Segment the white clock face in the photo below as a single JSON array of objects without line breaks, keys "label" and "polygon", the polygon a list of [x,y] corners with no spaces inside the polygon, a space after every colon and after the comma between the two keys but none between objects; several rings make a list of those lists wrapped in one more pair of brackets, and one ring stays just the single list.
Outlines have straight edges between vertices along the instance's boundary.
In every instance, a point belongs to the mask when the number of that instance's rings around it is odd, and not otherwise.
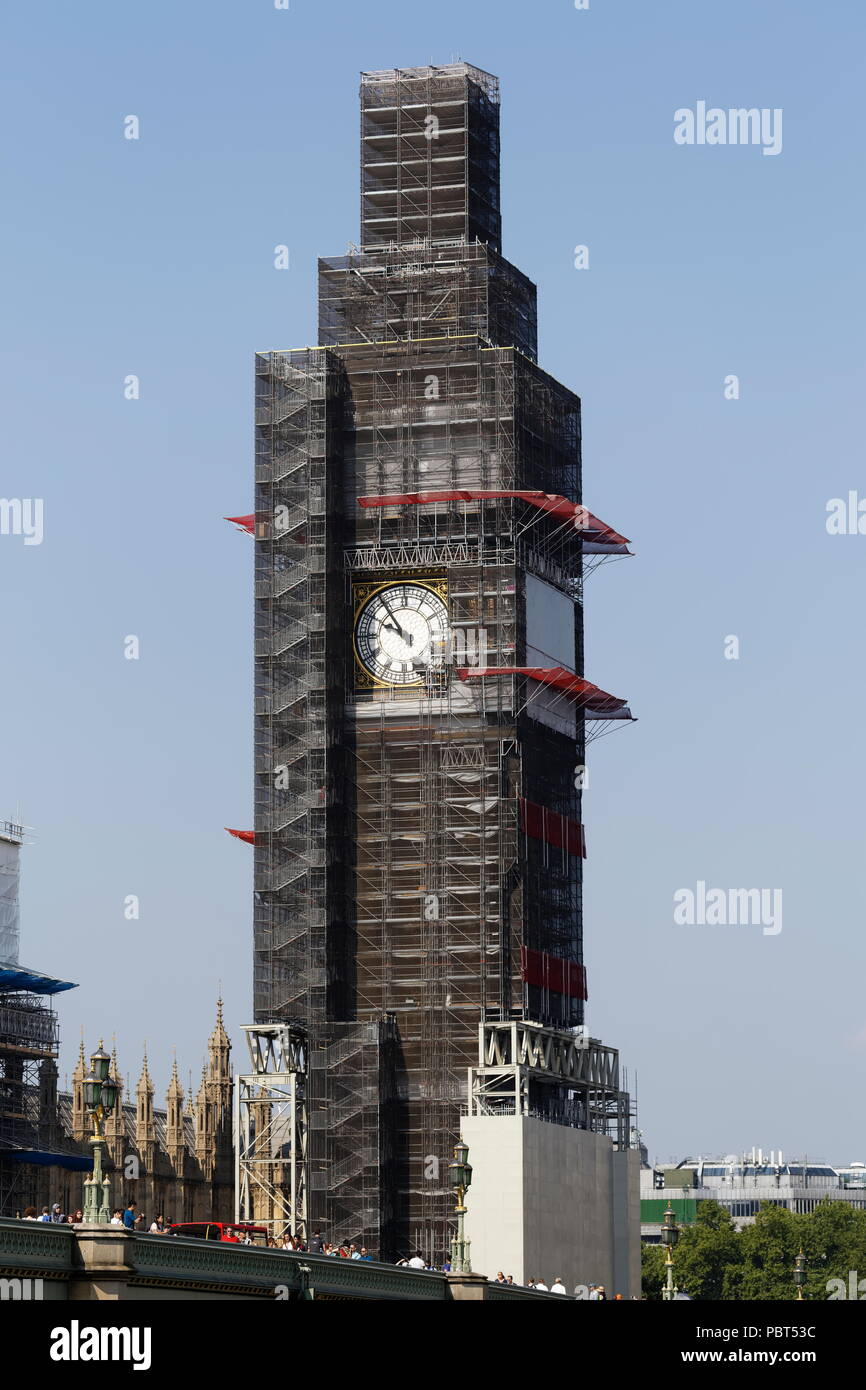
[{"label": "white clock face", "polygon": [[447,608],[440,596],[424,585],[407,582],[389,586],[376,592],[362,608],[357,618],[355,639],[358,656],[364,667],[377,681],[391,685],[421,684],[430,668],[441,668],[444,663],[447,634]]}]

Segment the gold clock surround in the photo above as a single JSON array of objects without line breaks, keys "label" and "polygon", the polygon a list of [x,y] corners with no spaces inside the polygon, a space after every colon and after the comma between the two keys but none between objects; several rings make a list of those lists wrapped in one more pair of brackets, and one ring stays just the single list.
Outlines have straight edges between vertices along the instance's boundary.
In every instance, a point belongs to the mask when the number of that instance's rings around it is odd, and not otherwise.
[{"label": "gold clock surround", "polygon": [[448,582],[445,576],[426,572],[400,571],[383,580],[357,580],[352,582],[352,642],[356,688],[363,690],[382,689],[416,689],[424,684],[423,677],[411,682],[391,682],[380,679],[373,675],[364,663],[359,652],[357,642],[358,624],[361,613],[376,594],[406,585],[427,589],[442,601],[447,611],[448,597]]}]

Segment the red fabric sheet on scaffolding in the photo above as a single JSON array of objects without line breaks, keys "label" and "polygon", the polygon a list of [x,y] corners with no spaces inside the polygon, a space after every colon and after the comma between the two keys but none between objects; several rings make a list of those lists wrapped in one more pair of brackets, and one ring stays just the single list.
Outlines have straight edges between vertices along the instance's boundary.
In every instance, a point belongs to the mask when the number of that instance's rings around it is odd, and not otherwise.
[{"label": "red fabric sheet on scaffolding", "polygon": [[224,519],[236,525],[241,530],[251,534],[255,534],[255,514],[249,514],[249,515],[233,517],[224,517]]},{"label": "red fabric sheet on scaffolding", "polygon": [[541,668],[508,666],[496,668],[458,668],[457,675],[463,681],[476,678],[517,675],[522,675],[559,690],[584,708],[585,712],[609,718],[630,718],[626,700],[614,697],[593,684],[562,667]]},{"label": "red fabric sheet on scaffolding", "polygon": [[581,965],[547,953],[521,946],[521,971],[524,982],[537,987],[565,995],[569,997],[584,1000],[588,998],[585,966]]},{"label": "red fabric sheet on scaffolding", "polygon": [[247,843],[252,844],[256,843],[255,831],[246,831],[225,827],[227,833]]},{"label": "red fabric sheet on scaffolding", "polygon": [[457,489],[442,491],[418,492],[384,495],[371,495],[359,497],[359,505],[364,508],[375,508],[404,505],[418,505],[447,501],[480,501],[513,498],[525,501],[563,521],[579,522],[576,528],[597,545],[605,545],[622,552],[629,542],[626,538],[591,513],[583,506],[559,495],[532,490],[506,491]]},{"label": "red fabric sheet on scaffolding", "polygon": [[519,798],[519,828],[533,838],[542,840],[557,848],[565,849],[568,853],[586,858],[585,838],[583,826],[569,818],[523,798]]}]

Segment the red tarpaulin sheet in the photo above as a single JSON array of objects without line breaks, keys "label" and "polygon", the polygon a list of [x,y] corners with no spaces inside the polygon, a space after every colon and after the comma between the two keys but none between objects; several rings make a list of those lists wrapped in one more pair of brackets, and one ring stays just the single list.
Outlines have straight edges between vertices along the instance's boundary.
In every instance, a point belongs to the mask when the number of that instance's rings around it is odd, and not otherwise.
[{"label": "red tarpaulin sheet", "polygon": [[519,798],[519,819],[520,829],[533,838],[542,840],[557,848],[565,849],[568,853],[586,858],[585,840],[583,826],[567,817],[529,801],[524,798]]},{"label": "red tarpaulin sheet", "polygon": [[236,525],[241,530],[251,534],[255,534],[255,513],[250,515],[231,517],[224,517],[224,519]]},{"label": "red tarpaulin sheet", "polygon": [[585,1001],[588,997],[585,967],[581,965],[547,953],[521,946],[521,971],[524,982],[537,987]]},{"label": "red tarpaulin sheet", "polygon": [[357,499],[362,508],[374,508],[453,501],[479,501],[515,498],[526,502],[562,520],[574,523],[575,529],[583,533],[597,545],[603,545],[624,553],[629,540],[590,513],[585,507],[560,495],[531,490],[504,491],[458,489],[452,490],[364,496]]},{"label": "red tarpaulin sheet", "polygon": [[225,827],[227,833],[247,843],[255,844],[256,839],[254,831],[244,831]]},{"label": "red tarpaulin sheet", "polygon": [[561,667],[541,668],[528,668],[509,666],[496,668],[458,668],[457,675],[463,681],[478,678],[517,675],[525,676],[561,691],[589,713],[609,718],[630,718],[626,701],[610,695],[588,681]]}]

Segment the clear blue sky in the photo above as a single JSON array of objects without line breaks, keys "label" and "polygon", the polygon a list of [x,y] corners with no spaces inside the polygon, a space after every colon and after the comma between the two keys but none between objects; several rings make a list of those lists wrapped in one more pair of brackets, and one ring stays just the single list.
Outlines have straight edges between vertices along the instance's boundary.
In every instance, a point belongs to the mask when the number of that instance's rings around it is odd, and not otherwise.
[{"label": "clear blue sky", "polygon": [[[866,1158],[866,1026],[863,862],[864,644],[861,619],[866,537],[826,534],[826,500],[862,488],[864,34],[866,13],[856,0],[595,1],[582,13],[568,0],[441,0],[429,7],[398,0],[293,0],[287,13],[262,0],[72,6],[53,0],[7,14],[3,130],[4,243],[3,496],[45,498],[44,544],[0,536],[4,602],[0,814],[21,813],[37,834],[23,861],[22,959],[82,984],[60,1004],[67,1071],[84,1024],[88,1045],[116,1033],[122,1069],[137,1076],[145,1037],[160,1091],[176,1044],[181,1072],[199,1069],[220,979],[235,1040],[251,1012],[251,854],[221,828],[251,825],[251,544],[219,518],[252,508],[252,352],[315,341],[315,259],[358,237],[357,72],[464,57],[502,78],[504,251],[540,285],[540,361],[584,399],[586,503],[635,541],[636,558],[605,567],[588,584],[587,674],[631,703],[641,722],[595,745],[587,795],[586,941],[592,1030],[619,1047],[639,1086],[640,1119],[652,1156],[771,1146],[841,1161]],[[697,104],[783,108],[783,150],[675,146],[673,112]],[[696,884],[783,889],[784,928],[674,926],[673,894]],[[275,244],[290,245],[291,270],[273,269]],[[590,246],[590,270],[573,269],[575,244]],[[141,400],[124,400],[123,379],[140,376]],[[126,115],[140,117],[140,141],[122,138]],[[140,921],[124,920],[126,895],[140,896]],[[727,374],[740,376],[741,399],[724,400]],[[126,635],[140,638],[140,661],[123,659]],[[740,637],[740,660],[724,660],[727,635]]]}]

